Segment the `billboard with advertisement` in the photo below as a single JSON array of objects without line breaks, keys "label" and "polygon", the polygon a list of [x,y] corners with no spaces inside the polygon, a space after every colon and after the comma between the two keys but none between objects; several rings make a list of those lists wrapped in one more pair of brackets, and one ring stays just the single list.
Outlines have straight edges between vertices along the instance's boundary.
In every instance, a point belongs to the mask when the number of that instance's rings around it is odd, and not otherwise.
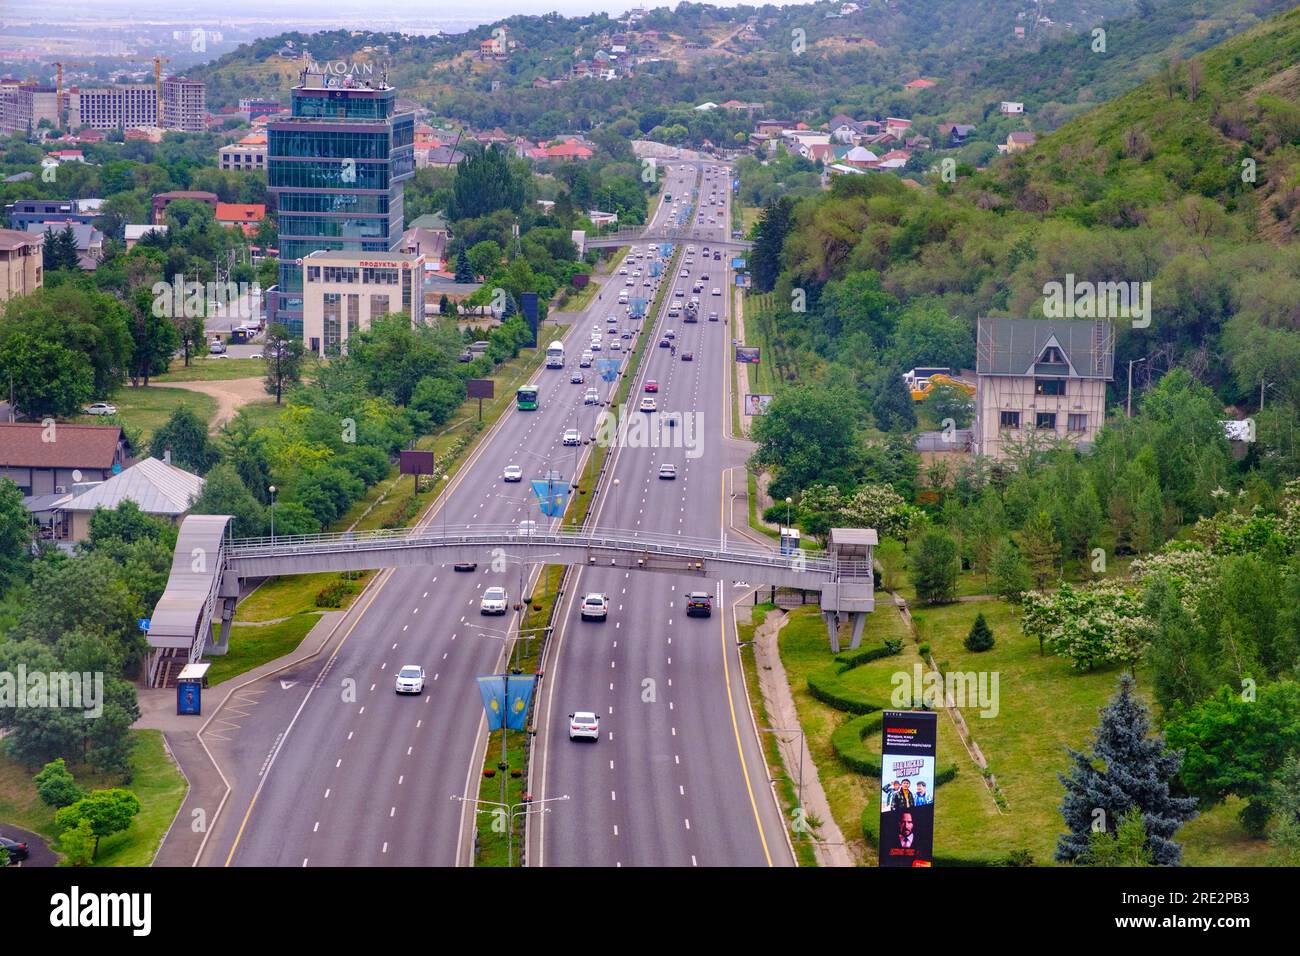
[{"label": "billboard with advertisement", "polygon": [[760,364],[760,347],[754,347],[744,346],[738,344],[735,348],[735,361],[750,364]]},{"label": "billboard with advertisement", "polygon": [[767,409],[773,397],[771,394],[746,394],[745,399],[744,414],[748,416],[754,416],[766,414]]},{"label": "billboard with advertisement", "polygon": [[880,867],[927,867],[932,865],[934,825],[935,766],[937,738],[937,713],[933,711],[884,711],[882,723],[882,751],[880,793],[880,832],[879,845]]}]

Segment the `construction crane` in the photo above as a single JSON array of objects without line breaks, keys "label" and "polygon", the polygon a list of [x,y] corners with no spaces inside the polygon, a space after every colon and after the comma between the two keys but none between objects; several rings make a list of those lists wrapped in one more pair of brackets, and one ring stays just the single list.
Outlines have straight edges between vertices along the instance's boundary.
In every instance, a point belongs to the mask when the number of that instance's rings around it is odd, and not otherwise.
[{"label": "construction crane", "polygon": [[106,56],[94,61],[73,61],[55,62],[56,72],[56,102],[60,129],[64,128],[66,106],[64,97],[63,80],[64,67],[94,67],[102,65],[106,61],[118,60],[127,63],[139,63],[152,62],[156,95],[157,125],[163,126],[164,103],[161,72],[163,63],[170,62],[170,57],[156,56],[152,57]]}]

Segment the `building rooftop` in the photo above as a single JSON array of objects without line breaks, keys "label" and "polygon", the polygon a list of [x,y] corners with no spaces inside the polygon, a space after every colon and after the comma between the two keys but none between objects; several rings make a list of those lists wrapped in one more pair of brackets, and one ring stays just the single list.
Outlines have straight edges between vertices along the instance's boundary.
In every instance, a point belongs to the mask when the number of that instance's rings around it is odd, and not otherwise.
[{"label": "building rooftop", "polygon": [[114,509],[125,500],[133,501],[148,514],[174,516],[186,513],[200,493],[205,483],[203,478],[155,458],[143,458],[133,466],[106,480],[95,485],[62,506],[67,511],[93,511],[97,508]]},{"label": "building rooftop", "polygon": [[1114,331],[1108,320],[1022,319],[980,317],[978,321],[976,370],[979,375],[1032,375],[1043,352],[1050,344],[1059,348],[1076,376],[1109,380],[1113,377],[1114,350]]},{"label": "building rooftop", "polygon": [[411,254],[396,252],[366,251],[358,250],[317,250],[304,257],[304,261],[310,260],[314,263],[323,262],[338,262],[351,264],[361,260],[400,263],[413,263],[421,257],[416,254]]},{"label": "building rooftop", "polygon": [[83,468],[105,469],[112,468],[122,436],[121,427],[114,425],[57,424],[54,433],[56,440],[49,441],[46,426],[39,423],[0,423],[0,467],[63,468]]},{"label": "building rooftop", "polygon": [[29,232],[9,229],[0,229],[0,251],[12,251],[34,245],[42,245],[44,241],[43,229],[39,234],[35,235]]}]

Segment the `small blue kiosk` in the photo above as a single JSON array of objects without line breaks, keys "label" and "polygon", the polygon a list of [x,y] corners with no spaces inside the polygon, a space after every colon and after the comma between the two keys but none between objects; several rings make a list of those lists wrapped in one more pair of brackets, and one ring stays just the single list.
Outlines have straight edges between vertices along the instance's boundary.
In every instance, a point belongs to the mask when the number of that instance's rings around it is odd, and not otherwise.
[{"label": "small blue kiosk", "polygon": [[201,715],[202,690],[207,682],[207,672],[210,667],[209,662],[187,664],[180,672],[176,681],[178,715]]}]

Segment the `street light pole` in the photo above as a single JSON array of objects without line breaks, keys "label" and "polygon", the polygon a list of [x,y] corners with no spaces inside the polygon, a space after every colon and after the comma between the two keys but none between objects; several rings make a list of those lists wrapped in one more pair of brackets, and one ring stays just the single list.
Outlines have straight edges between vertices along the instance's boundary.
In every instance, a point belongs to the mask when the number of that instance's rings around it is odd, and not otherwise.
[{"label": "street light pole", "polygon": [[1131,417],[1132,374],[1134,365],[1146,361],[1146,357],[1141,358],[1129,361],[1128,366],[1128,380],[1126,406],[1126,417]]},{"label": "street light pole", "polygon": [[798,734],[800,739],[799,767],[798,778],[797,798],[800,810],[804,807],[802,799],[803,775],[803,755],[805,747],[805,736],[802,729],[793,730],[782,728],[761,728],[763,732],[775,734],[785,733]]},{"label": "street light pole", "polygon": [[271,509],[271,539],[272,545],[274,547],[275,537],[274,514],[276,487],[272,484],[268,489],[271,496],[271,501],[270,505]]}]

